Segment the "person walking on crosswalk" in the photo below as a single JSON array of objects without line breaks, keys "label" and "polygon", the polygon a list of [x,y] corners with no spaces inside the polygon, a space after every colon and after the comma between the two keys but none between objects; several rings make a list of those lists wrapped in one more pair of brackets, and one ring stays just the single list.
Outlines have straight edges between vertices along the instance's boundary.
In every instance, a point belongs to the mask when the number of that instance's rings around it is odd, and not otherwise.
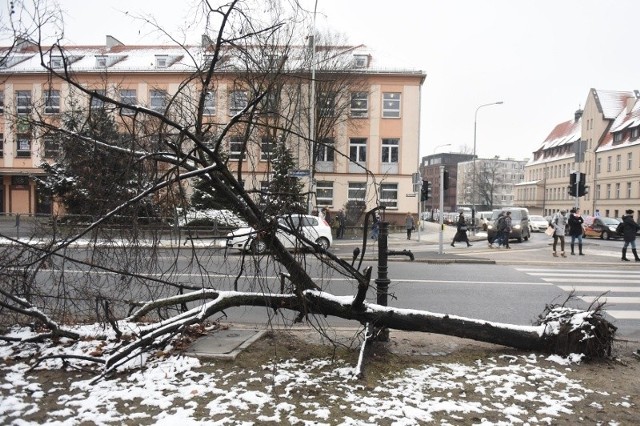
[{"label": "person walking on crosswalk", "polygon": [[559,257],[556,251],[557,243],[560,240],[561,252],[561,256],[566,258],[565,251],[565,231],[567,223],[567,220],[565,216],[567,210],[562,210],[556,214],[552,220],[552,225],[555,231],[553,235],[553,257]]},{"label": "person walking on crosswalk", "polygon": [[640,231],[640,226],[634,221],[633,216],[634,211],[631,209],[627,209],[625,212],[626,214],[622,216],[623,229],[622,236],[623,234],[624,244],[622,250],[622,261],[630,261],[626,256],[628,246],[631,245],[633,254],[636,262],[640,262],[640,258],[638,255],[636,247],[636,235],[639,229]]}]

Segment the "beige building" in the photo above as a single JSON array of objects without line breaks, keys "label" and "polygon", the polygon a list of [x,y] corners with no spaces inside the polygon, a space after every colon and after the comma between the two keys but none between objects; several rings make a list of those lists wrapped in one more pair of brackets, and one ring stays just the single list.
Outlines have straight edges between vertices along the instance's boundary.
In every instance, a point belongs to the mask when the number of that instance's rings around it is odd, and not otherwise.
[{"label": "beige building", "polygon": [[[634,210],[636,221],[640,212],[640,91],[610,91],[590,89],[583,111],[577,111],[573,120],[558,124],[535,153],[525,168],[525,182],[519,185],[517,191],[518,204],[528,207],[532,212],[549,215],[559,210],[578,206],[584,215],[599,215],[619,218],[627,208]],[[589,192],[583,197],[572,197],[567,193],[572,172],[584,173]]]},{"label": "beige building", "polygon": [[[419,205],[413,189],[412,175],[419,167],[419,141],[421,88],[426,76],[422,71],[393,68],[393,64],[380,64],[365,46],[341,47],[340,54],[349,56],[353,62],[350,76],[356,75],[364,84],[364,89],[346,94],[348,108],[339,114],[344,115],[325,141],[333,150],[324,145],[311,155],[307,144],[298,139],[289,141],[298,165],[297,175],[315,194],[313,209],[327,207],[331,210],[339,210],[349,201],[365,202],[368,209],[380,204],[386,205],[389,219],[402,220],[407,212],[416,213]],[[56,152],[41,131],[26,124],[25,117],[41,119],[53,123],[57,123],[73,99],[88,108],[100,100],[77,92],[67,83],[53,77],[42,67],[36,47],[23,43],[0,63],[0,138],[0,212],[4,214],[51,214],[56,205],[42,195],[33,178],[43,173],[39,166],[44,161],[52,161]],[[65,46],[65,57],[50,56],[51,68],[68,67],[79,83],[124,103],[144,106],[161,112],[177,92],[198,93],[198,79],[190,80],[186,87],[181,85],[193,76],[196,63],[208,60],[207,46],[127,46],[108,35],[105,46]],[[216,86],[207,96],[203,120],[222,126],[247,103],[247,90],[238,87],[239,74],[231,69],[215,74]],[[226,144],[229,158],[239,160],[249,176],[245,181],[247,189],[257,189],[269,181],[269,143],[262,139],[253,146],[254,162],[240,156],[234,135],[230,135]],[[295,86],[303,99],[312,93],[310,71],[296,69]],[[121,124],[127,120],[127,109],[114,111],[114,116]],[[312,180],[308,172],[311,158],[315,165]],[[308,127],[301,118],[300,133],[308,132]],[[331,112],[329,108],[316,112],[323,115]]]}]

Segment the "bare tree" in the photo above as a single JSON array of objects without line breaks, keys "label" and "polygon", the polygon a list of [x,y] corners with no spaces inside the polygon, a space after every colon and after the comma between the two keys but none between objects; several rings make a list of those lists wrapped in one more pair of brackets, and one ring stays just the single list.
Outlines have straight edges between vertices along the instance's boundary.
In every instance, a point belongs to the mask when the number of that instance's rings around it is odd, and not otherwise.
[{"label": "bare tree", "polygon": [[[60,324],[81,321],[99,321],[117,330],[119,336],[127,335],[118,351],[95,359],[108,373],[137,354],[161,344],[235,306],[263,306],[269,308],[273,321],[311,321],[321,329],[325,315],[336,316],[379,327],[435,332],[484,340],[529,349],[558,350],[558,336],[547,323],[568,324],[574,312],[564,311],[565,319],[556,311],[540,325],[526,328],[379,306],[366,301],[371,269],[362,271],[264,213],[261,203],[265,195],[260,188],[259,159],[274,141],[294,141],[302,146],[297,160],[310,159],[306,166],[312,168],[322,148],[334,149],[328,139],[345,118],[354,93],[365,88],[362,80],[346,69],[340,58],[348,49],[325,46],[324,59],[318,60],[317,115],[311,112],[303,83],[309,79],[309,59],[296,50],[301,9],[286,10],[276,1],[233,0],[219,7],[203,1],[201,20],[217,30],[199,47],[178,44],[180,50],[163,59],[182,58],[192,69],[171,93],[160,85],[151,84],[153,93],[149,106],[130,102],[122,96],[123,81],[105,70],[101,77],[105,86],[86,83],[72,65],[76,54],[58,39],[45,45],[47,25],[36,19],[38,31],[30,41],[53,87],[62,81],[76,97],[81,97],[86,126],[76,127],[36,114],[19,116],[35,134],[55,134],[75,142],[64,149],[92,147],[123,156],[139,166],[144,177],[125,200],[83,223],[49,228],[45,238],[27,242],[16,239],[2,253],[0,311],[16,322],[36,321],[46,329],[41,338],[75,335]],[[194,245],[164,247],[160,257],[161,234],[175,231],[161,223],[150,228],[141,226],[135,206],[151,197],[155,204],[181,206],[186,201],[185,190],[195,178],[204,183],[201,187],[246,221],[269,249],[269,255],[226,256],[219,265]],[[97,104],[118,121],[120,136],[111,138],[92,129],[89,118]],[[221,91],[224,84],[235,112],[226,121],[209,118],[210,94]],[[345,277],[353,288],[354,298],[336,299],[328,291],[332,277]],[[277,234],[285,232],[311,250],[287,251]],[[592,349],[575,338],[572,346],[596,356],[611,342],[604,332],[604,344]],[[125,323],[147,322],[133,333],[121,329]],[[589,325],[566,331],[565,336],[594,331]],[[199,277],[199,282],[183,283],[181,278],[186,272]],[[240,144],[230,153],[227,141],[234,136]],[[603,321],[596,310],[589,317],[596,323]],[[240,159],[246,157],[252,169],[250,174]],[[95,164],[95,172],[100,173],[101,164]]]}]

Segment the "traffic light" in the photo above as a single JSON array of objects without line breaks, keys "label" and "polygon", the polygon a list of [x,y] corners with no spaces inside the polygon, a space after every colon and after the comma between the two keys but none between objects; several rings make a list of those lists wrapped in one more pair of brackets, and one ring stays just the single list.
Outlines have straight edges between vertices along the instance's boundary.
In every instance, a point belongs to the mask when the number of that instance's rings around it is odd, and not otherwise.
[{"label": "traffic light", "polygon": [[576,188],[577,190],[576,185],[577,173],[575,172],[570,174],[570,183],[568,189],[568,194],[573,197],[577,196]]},{"label": "traffic light", "polygon": [[431,185],[429,181],[425,180],[423,180],[421,190],[421,201],[425,201],[428,200],[431,195]]},{"label": "traffic light", "polygon": [[443,172],[443,179],[442,186],[443,184],[443,189],[446,190],[449,188],[449,174],[447,170],[445,169]]},{"label": "traffic light", "polygon": [[584,173],[580,173],[580,180],[578,184],[578,197],[580,197],[585,196],[588,192],[588,186],[586,186],[586,174]]}]

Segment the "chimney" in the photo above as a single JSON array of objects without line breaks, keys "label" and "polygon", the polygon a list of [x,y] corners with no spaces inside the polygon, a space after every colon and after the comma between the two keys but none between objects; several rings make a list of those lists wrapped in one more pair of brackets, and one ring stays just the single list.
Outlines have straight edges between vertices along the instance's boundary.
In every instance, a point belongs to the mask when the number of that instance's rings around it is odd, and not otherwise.
[{"label": "chimney", "polygon": [[579,109],[575,111],[575,122],[579,121],[583,113],[583,110]]},{"label": "chimney", "polygon": [[106,46],[109,50],[110,49],[117,46],[124,46],[124,44],[111,35],[107,35],[106,38]]}]

